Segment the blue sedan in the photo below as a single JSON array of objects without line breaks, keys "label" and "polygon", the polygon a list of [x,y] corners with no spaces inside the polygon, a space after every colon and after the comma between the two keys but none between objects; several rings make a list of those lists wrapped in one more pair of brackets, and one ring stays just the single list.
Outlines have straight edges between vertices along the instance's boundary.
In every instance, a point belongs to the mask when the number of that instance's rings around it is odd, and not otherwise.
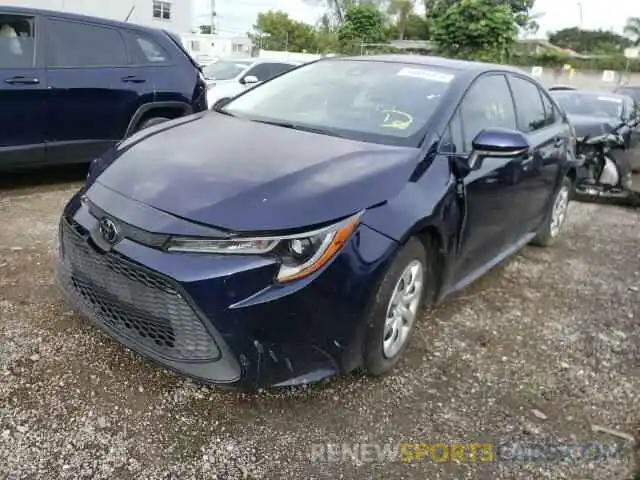
[{"label": "blue sedan", "polygon": [[386,374],[400,361],[420,318],[419,311],[462,288],[528,243],[546,246],[556,241],[565,221],[573,177],[571,126],[545,88],[521,71],[503,66],[415,56],[371,56],[324,59],[298,67],[218,105],[211,111],[171,121],[137,133],[92,163],[86,184],[68,203],[60,221],[57,278],[72,307],[119,342],[159,364],[202,381],[242,388],[303,384],[360,368],[372,375]]}]

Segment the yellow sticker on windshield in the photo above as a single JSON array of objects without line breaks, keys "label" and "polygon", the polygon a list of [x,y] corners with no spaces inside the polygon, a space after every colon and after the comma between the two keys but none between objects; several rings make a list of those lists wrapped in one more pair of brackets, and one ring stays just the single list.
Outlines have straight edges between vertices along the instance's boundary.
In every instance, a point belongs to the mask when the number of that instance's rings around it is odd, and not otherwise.
[{"label": "yellow sticker on windshield", "polygon": [[405,130],[410,127],[413,122],[413,118],[410,114],[396,110],[389,109],[387,110],[382,110],[385,114],[385,118],[380,127],[387,128],[393,128],[401,130]]}]

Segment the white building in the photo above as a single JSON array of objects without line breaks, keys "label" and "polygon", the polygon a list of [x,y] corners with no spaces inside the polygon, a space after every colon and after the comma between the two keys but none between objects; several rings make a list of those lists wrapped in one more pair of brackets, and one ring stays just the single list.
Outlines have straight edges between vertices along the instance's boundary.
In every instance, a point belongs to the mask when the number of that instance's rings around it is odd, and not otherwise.
[{"label": "white building", "polygon": [[208,63],[218,58],[233,57],[233,58],[252,57],[252,41],[246,36],[237,36],[231,37],[219,35],[197,34],[180,34],[184,46],[197,61],[203,64]]},{"label": "white building", "polygon": [[129,22],[165,29],[177,33],[186,33],[192,31],[193,17],[193,0],[0,0],[0,5],[6,5],[54,10],[81,14],[123,21],[129,16]]}]

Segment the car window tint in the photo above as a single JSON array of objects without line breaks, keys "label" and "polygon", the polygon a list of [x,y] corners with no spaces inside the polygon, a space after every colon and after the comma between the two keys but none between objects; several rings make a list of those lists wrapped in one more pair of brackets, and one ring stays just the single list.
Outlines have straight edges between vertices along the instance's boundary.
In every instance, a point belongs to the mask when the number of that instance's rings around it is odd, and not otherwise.
[{"label": "car window tint", "polygon": [[150,39],[134,34],[134,43],[132,46],[132,58],[135,64],[151,64],[164,63],[168,62],[169,58],[166,52],[158,45]]},{"label": "car window tint", "polygon": [[482,129],[489,127],[516,129],[516,117],[512,97],[506,79],[503,75],[489,75],[476,80],[464,97],[460,105],[460,114],[464,136],[463,152],[470,152],[473,140]]},{"label": "car window tint", "polygon": [[545,121],[544,122],[544,126],[549,126],[554,124],[558,121],[559,117],[557,109],[553,104],[549,97],[544,93],[540,92],[543,104]]},{"label": "car window tint", "polygon": [[32,17],[28,17],[13,15],[0,15],[0,69],[7,68],[30,68],[34,66],[35,55],[34,28],[34,22]]},{"label": "car window tint", "polygon": [[546,120],[545,110],[539,88],[533,83],[519,77],[511,76],[510,82],[517,108],[518,118],[518,129],[524,133],[532,132],[541,128],[547,125]]},{"label": "car window tint", "polygon": [[288,71],[295,67],[295,65],[288,64],[282,63],[275,63],[271,64],[271,69],[270,76],[272,77]]},{"label": "car window tint", "polygon": [[124,66],[128,64],[124,40],[119,31],[111,28],[74,22],[50,19],[50,32],[48,44],[48,67],[89,67],[112,66]]},{"label": "car window tint", "polygon": [[271,77],[271,63],[262,63],[257,65],[256,65],[250,69],[246,72],[245,76],[253,76],[257,77],[259,81],[265,81]]}]

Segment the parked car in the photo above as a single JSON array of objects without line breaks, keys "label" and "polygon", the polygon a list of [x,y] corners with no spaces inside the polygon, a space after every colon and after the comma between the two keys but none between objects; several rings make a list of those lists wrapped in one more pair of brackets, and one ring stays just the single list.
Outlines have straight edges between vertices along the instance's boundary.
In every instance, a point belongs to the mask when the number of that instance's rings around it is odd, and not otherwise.
[{"label": "parked car", "polygon": [[242,58],[238,59],[222,59],[212,63],[202,69],[208,86],[207,98],[210,109],[218,100],[232,98],[247,88],[286,72],[301,64],[300,62],[260,58]]},{"label": "parked car", "polygon": [[630,96],[638,104],[640,104],[640,86],[625,85],[625,86],[618,87],[615,89],[615,93]]},{"label": "parked car", "polygon": [[68,202],[60,222],[59,282],[72,305],[121,343],[173,370],[205,381],[237,386],[304,384],[361,366],[372,375],[385,374],[399,362],[419,319],[420,307],[448,297],[530,242],[545,246],[558,240],[567,214],[571,185],[570,126],[542,85],[516,68],[430,57],[390,55],[324,59],[305,65],[248,90],[212,111],[159,125],[136,134],[93,163],[85,186]]},{"label": "parked car", "polygon": [[126,23],[51,11],[0,6],[0,64],[0,169],[70,162],[88,162],[131,134],[152,125],[206,109],[206,84],[197,66],[184,50],[176,36],[167,32]]},{"label": "parked car", "polygon": [[567,113],[579,139],[588,136],[600,135],[608,130],[616,129],[623,123],[627,128],[620,128],[620,134],[624,140],[625,149],[618,149],[611,153],[623,166],[623,170],[640,171],[640,109],[633,99],[627,95],[588,91],[564,91],[551,93],[554,98]]}]

